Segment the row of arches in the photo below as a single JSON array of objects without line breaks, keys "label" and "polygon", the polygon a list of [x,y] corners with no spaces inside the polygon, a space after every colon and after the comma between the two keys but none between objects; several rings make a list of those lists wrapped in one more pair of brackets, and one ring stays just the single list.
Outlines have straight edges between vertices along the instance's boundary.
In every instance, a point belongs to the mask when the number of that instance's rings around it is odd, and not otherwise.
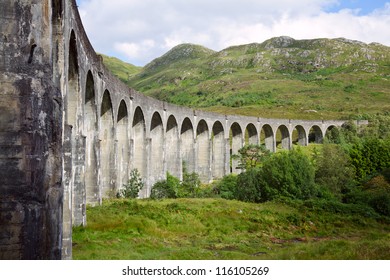
[{"label": "row of arches", "polygon": [[[111,83],[95,69],[81,62],[78,55],[79,49],[75,33],[72,29],[69,36],[67,72],[67,94],[65,98],[65,124],[71,128],[70,143],[71,164],[65,160],[65,172],[72,190],[73,211],[83,213],[86,203],[98,203],[105,197],[121,188],[127,182],[131,169],[137,169],[144,179],[145,187],[140,193],[141,198],[149,196],[151,185],[166,177],[166,171],[181,179],[184,169],[189,172],[197,172],[204,183],[220,178],[229,173],[239,173],[238,161],[232,158],[244,144],[263,144],[268,149],[274,152],[278,149],[291,149],[294,144],[305,146],[312,142],[320,143],[326,132],[335,125],[322,122],[303,123],[277,120],[263,121],[253,118],[212,115],[202,112],[195,112],[189,109],[170,110],[168,105],[154,101],[150,105],[149,100],[137,95],[136,99],[127,91],[120,93],[115,89],[110,89]],[[81,224],[85,221],[75,218],[76,223]],[[84,215],[74,215],[79,217]]]}]

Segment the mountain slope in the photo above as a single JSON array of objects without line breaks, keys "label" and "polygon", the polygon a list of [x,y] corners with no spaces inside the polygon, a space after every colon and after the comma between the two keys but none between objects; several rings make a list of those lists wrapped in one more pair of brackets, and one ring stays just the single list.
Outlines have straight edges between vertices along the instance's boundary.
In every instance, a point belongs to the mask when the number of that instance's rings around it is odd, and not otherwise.
[{"label": "mountain slope", "polygon": [[103,57],[103,62],[108,69],[116,76],[121,80],[126,83],[131,75],[133,75],[141,71],[143,67],[139,67],[132,64],[128,63],[122,61],[117,58],[108,56],[102,54],[98,54]]},{"label": "mountain slope", "polygon": [[264,42],[232,47],[216,52],[199,46],[186,44],[177,46],[161,57],[156,59],[143,68],[138,74],[132,76],[126,83],[131,87],[156,98],[177,104],[205,109],[222,113],[250,115],[262,117],[316,119],[334,119],[360,115],[366,113],[390,112],[390,48],[379,44],[367,44],[342,38],[336,39],[296,40],[289,37],[276,37]]}]

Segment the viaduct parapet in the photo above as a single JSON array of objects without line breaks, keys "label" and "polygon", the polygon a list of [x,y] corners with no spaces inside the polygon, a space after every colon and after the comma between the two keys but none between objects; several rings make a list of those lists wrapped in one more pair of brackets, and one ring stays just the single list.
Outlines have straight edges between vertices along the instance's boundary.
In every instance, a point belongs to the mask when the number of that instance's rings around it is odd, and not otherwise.
[{"label": "viaduct parapet", "polygon": [[204,183],[238,171],[236,161],[230,159],[245,143],[264,144],[270,151],[276,151],[277,147],[291,150],[293,141],[305,147],[310,141],[320,143],[328,130],[343,125],[343,121],[314,121],[271,119],[216,114],[173,105],[147,97],[126,86],[113,76],[103,65],[102,58],[95,53],[86,35],[74,0],[0,0],[0,81],[1,85],[0,116],[0,259],[69,259],[72,255],[72,225],[87,225],[86,204],[98,204],[107,196],[125,184],[132,169],[138,169],[144,179],[145,187],[139,194],[141,198],[148,197],[153,183],[164,178],[167,172],[181,178],[184,163],[189,172],[197,172]]}]

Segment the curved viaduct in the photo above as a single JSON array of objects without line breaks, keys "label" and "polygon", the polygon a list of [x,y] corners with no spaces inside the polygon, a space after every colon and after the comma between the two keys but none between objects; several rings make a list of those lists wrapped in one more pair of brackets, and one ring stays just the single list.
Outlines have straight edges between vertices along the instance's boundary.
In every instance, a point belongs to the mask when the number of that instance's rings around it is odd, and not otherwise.
[{"label": "curved viaduct", "polygon": [[[130,170],[137,168],[144,179],[145,187],[140,193],[140,197],[148,197],[153,184],[166,176],[166,172],[182,178],[183,163],[189,171],[198,173],[202,181],[207,182],[233,172],[238,172],[237,162],[230,160],[231,154],[235,154],[245,143],[265,144],[269,150],[274,151],[278,148],[291,149],[293,142],[305,146],[311,141],[319,143],[330,128],[342,126],[343,121],[314,121],[269,119],[217,114],[176,106],[147,97],[129,88],[118,80],[104,67],[101,57],[95,54],[83,28],[75,1],[53,0],[36,1],[32,0],[1,0],[2,41],[1,46],[2,88],[6,97],[0,105],[6,110],[1,116],[6,134],[2,133],[1,169],[3,180],[1,204],[2,216],[10,218],[1,222],[5,230],[0,245],[3,250],[0,258],[71,258],[71,241],[72,225],[86,225],[86,203],[96,204],[126,183]],[[15,149],[15,153],[4,152],[4,147]],[[11,175],[23,178],[12,183]],[[14,140],[13,144],[5,144],[5,138]],[[8,105],[15,105],[14,110],[7,110]],[[33,188],[32,194],[22,191]]]}]

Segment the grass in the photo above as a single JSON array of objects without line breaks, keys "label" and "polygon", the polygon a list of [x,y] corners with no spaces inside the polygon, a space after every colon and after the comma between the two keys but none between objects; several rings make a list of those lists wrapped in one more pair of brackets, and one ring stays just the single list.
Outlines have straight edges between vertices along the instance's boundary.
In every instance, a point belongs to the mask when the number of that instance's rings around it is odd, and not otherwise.
[{"label": "grass", "polygon": [[158,201],[148,200],[106,200],[101,207],[87,207],[88,227],[73,228],[73,259],[147,259],[151,260],[172,259],[341,259],[390,259],[390,224],[352,211],[348,213],[335,213],[297,204],[291,205],[280,202],[270,202],[262,204],[255,204],[219,199],[179,199]]}]

